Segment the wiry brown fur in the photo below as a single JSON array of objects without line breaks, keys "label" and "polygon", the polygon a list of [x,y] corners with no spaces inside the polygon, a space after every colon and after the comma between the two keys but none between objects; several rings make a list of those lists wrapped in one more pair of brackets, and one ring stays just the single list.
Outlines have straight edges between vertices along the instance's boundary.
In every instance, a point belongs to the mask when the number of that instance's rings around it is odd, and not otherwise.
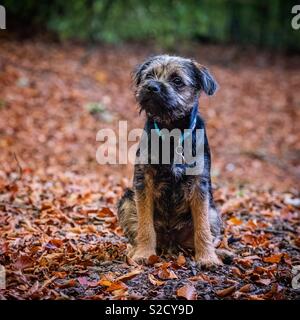
[{"label": "wiry brown fur", "polygon": [[[172,121],[180,119],[192,109],[195,99],[199,94],[199,85],[195,83],[195,79],[192,78],[193,67],[200,73],[209,74],[207,69],[203,66],[189,59],[185,59],[180,57],[166,55],[162,55],[151,58],[140,67],[141,70],[135,73],[134,80],[136,87],[135,93],[137,101],[139,102],[142,111],[144,109],[148,117],[158,122],[163,122],[168,125]],[[165,109],[163,114],[156,114],[145,108],[143,104],[143,93],[148,82],[154,79],[159,81],[166,87],[168,103],[173,107]],[[181,90],[176,92],[174,88],[170,83],[170,78],[174,75],[181,77],[185,85]]]},{"label": "wiry brown fur", "polygon": [[[127,190],[118,205],[118,211],[120,223],[133,248],[132,254],[134,260],[140,261],[159,251],[166,252],[174,252],[182,248],[194,251],[196,260],[201,264],[210,265],[219,263],[213,244],[213,238],[218,236],[220,228],[220,218],[213,201],[210,176],[210,152],[207,138],[205,133],[204,158],[204,168],[201,174],[193,176],[184,174],[186,169],[185,165],[179,167],[173,164],[175,154],[171,154],[171,164],[136,164],[135,168],[133,190]],[[171,130],[175,128],[182,130],[189,128],[190,119],[195,115],[197,119],[195,129],[205,129],[204,123],[197,111],[199,94],[202,90],[209,95],[213,94],[216,89],[216,83],[206,68],[189,59],[164,55],[151,58],[145,61],[135,72],[134,81],[136,88],[136,97],[142,111],[146,112],[147,118],[145,129],[149,134],[155,121],[163,128]],[[149,88],[154,89],[158,92],[149,92]],[[139,148],[137,154],[141,152]]]}]

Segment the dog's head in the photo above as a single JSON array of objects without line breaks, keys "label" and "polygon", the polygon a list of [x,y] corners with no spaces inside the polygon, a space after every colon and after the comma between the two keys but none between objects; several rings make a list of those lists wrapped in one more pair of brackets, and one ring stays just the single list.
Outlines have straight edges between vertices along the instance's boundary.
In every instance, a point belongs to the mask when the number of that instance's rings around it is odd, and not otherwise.
[{"label": "dog's head", "polygon": [[140,106],[141,110],[146,112],[147,116],[154,120],[159,121],[170,122],[181,118],[188,114],[192,109],[199,96],[199,92],[203,91],[208,95],[213,95],[217,88],[217,83],[209,72],[208,69],[192,60],[174,56],[164,55],[160,55],[148,59],[137,68],[134,74],[134,83],[136,87],[136,98]]}]

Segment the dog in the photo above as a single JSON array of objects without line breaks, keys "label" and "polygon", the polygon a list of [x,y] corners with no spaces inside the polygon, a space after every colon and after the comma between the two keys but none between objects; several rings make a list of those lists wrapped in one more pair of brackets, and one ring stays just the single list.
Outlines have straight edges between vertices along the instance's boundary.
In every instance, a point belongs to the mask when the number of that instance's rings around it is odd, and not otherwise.
[{"label": "dog", "polygon": [[[174,164],[176,142],[171,143],[170,160],[169,164],[162,163],[162,140],[154,153],[158,155],[156,163],[136,163],[134,170],[133,189],[127,189],[118,204],[118,212],[119,222],[132,248],[130,253],[133,260],[137,262],[145,262],[152,255],[168,252],[172,253],[181,250],[189,250],[193,252],[197,263],[206,267],[222,264],[216,253],[214,241],[220,235],[221,221],[219,213],[214,203],[210,176],[211,156],[204,122],[199,113],[198,106],[199,95],[203,92],[210,96],[214,94],[218,86],[216,81],[207,68],[190,59],[175,56],[161,55],[149,58],[136,68],[133,75],[135,94],[140,110],[145,112],[147,118],[144,129],[149,143],[153,137],[150,132],[157,134],[159,141],[164,137],[160,134],[163,129],[171,130],[175,129],[180,130],[181,138],[186,129],[191,131],[192,149],[194,153],[196,146],[196,129],[204,131],[203,168],[200,173],[192,175],[184,174],[190,165],[184,162],[185,151],[178,152],[183,160],[183,164]],[[141,153],[141,145],[137,150],[137,158]],[[152,161],[152,153],[148,150],[148,158]],[[182,140],[180,147],[186,143]]]}]

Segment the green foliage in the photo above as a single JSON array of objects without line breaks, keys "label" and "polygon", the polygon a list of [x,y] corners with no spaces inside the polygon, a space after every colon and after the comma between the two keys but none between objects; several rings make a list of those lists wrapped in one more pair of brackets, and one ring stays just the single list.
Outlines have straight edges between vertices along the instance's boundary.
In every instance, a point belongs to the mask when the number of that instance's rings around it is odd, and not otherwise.
[{"label": "green foliage", "polygon": [[88,103],[84,106],[86,110],[92,114],[101,113],[105,112],[106,111],[106,107],[102,104],[98,102],[91,102],[89,103]]},{"label": "green foliage", "polygon": [[72,38],[93,41],[101,41],[111,43],[130,40],[154,40],[161,45],[168,46],[173,46],[182,41],[202,38],[219,42],[235,42],[276,48],[300,49],[300,31],[293,30],[290,23],[292,16],[291,11],[294,1],[276,0],[269,1],[251,0],[188,0],[184,1],[174,0],[78,0],[67,1],[59,0],[47,1],[25,0],[20,1],[4,0],[4,5],[12,16],[17,18],[24,26],[25,19],[27,25],[39,25],[56,32],[63,39]]}]

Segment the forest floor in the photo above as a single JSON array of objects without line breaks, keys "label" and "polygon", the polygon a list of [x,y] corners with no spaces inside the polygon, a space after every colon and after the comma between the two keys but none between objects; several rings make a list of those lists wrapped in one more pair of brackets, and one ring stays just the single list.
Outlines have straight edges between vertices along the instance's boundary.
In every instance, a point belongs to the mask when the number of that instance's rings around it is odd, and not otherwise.
[{"label": "forest floor", "polygon": [[96,133],[103,128],[118,129],[118,120],[127,120],[129,129],[143,127],[144,115],[139,116],[132,90],[130,73],[135,65],[158,50],[135,45],[87,47],[79,44],[62,44],[33,40],[17,41],[3,39],[0,48],[0,263],[6,269],[6,289],[0,289],[0,299],[254,299],[300,299],[300,285],[296,268],[300,263],[300,196],[299,191],[300,169],[300,70],[299,57],[289,57],[239,48],[208,45],[195,47],[178,53],[193,57],[210,68],[221,86],[214,98],[200,97],[200,109],[206,121],[213,159],[212,172],[215,199],[220,209],[224,223],[224,233],[220,246],[235,254],[234,259],[215,269],[207,270],[198,268],[191,257],[181,255],[174,257],[151,257],[146,266],[139,266],[126,256],[126,241],[118,225],[115,206],[125,187],[131,185],[132,165],[99,165],[96,161],[96,152],[101,143],[96,141]]}]

